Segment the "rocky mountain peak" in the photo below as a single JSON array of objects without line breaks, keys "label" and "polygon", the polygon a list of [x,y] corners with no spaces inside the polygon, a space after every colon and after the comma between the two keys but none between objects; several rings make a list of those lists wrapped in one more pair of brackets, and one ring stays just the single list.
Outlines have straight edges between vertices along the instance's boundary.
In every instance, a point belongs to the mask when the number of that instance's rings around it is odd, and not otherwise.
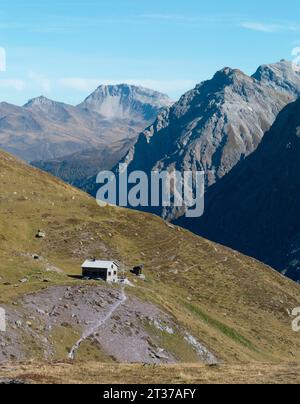
[{"label": "rocky mountain peak", "polygon": [[154,120],[160,110],[171,105],[172,103],[168,96],[159,92],[148,89],[143,87],[126,84],[121,84],[117,85],[101,85],[78,106],[81,108],[87,109],[98,113],[108,119],[124,119],[141,118],[149,120],[153,119]]},{"label": "rocky mountain peak", "polygon": [[220,70],[220,71],[215,74],[218,74],[223,75],[227,77],[239,77],[248,78],[248,76],[243,72],[239,69],[235,69],[230,67],[226,67]]},{"label": "rocky mountain peak", "polygon": [[[204,81],[188,92],[164,114],[160,114],[156,121],[152,126],[142,133],[134,147],[125,159],[129,164],[128,170],[142,170],[149,173],[157,168],[168,171],[175,168],[179,170],[202,170],[206,172],[206,183],[207,189],[228,173],[242,160],[254,152],[260,143],[266,131],[270,128],[279,112],[289,103],[295,100],[296,96],[298,76],[282,61],[280,66],[287,72],[282,72],[282,79],[279,84],[269,80],[258,80],[245,74],[240,70],[226,67],[216,73],[211,80]],[[158,213],[168,220],[174,218],[174,209],[172,212],[164,210]]]},{"label": "rocky mountain peak", "polygon": [[25,104],[23,108],[28,112],[31,112],[35,115],[35,119],[40,119],[42,113],[47,121],[53,121],[57,123],[59,122],[65,125],[71,117],[71,116],[75,111],[75,107],[64,103],[51,100],[44,96],[39,96],[39,97],[29,100],[27,104]]},{"label": "rocky mountain peak", "polygon": [[49,106],[53,106],[55,103],[55,101],[53,101],[44,96],[39,96],[28,101],[24,106],[24,108],[39,107]]},{"label": "rocky mountain peak", "polygon": [[281,60],[280,62],[272,64],[268,64],[260,66],[256,72],[252,77],[260,82],[264,83],[271,86],[277,90],[282,90],[286,91],[291,92],[296,95],[300,95],[300,72],[298,67],[291,61]]},{"label": "rocky mountain peak", "polygon": [[215,74],[212,80],[212,82],[217,82],[221,85],[225,85],[224,86],[233,84],[238,82],[247,81],[245,82],[250,82],[253,80],[239,69],[234,69],[229,67],[225,67],[219,71]]},{"label": "rocky mountain peak", "polygon": [[[62,157],[76,155],[76,160],[79,152],[84,152],[81,158],[82,164],[91,164],[84,154],[87,149],[102,151],[110,147],[109,157],[116,151],[116,155],[120,158],[119,153],[124,148],[124,155],[140,132],[153,123],[159,112],[171,103],[168,97],[158,92],[124,84],[116,86],[101,86],[79,106],[74,106],[61,102],[54,101],[42,95],[29,101],[22,107],[12,105],[5,103],[0,103],[0,147],[8,151],[12,151],[17,156],[29,162],[56,160]],[[87,172],[82,167],[81,172]],[[99,172],[97,167],[95,172]]]}]

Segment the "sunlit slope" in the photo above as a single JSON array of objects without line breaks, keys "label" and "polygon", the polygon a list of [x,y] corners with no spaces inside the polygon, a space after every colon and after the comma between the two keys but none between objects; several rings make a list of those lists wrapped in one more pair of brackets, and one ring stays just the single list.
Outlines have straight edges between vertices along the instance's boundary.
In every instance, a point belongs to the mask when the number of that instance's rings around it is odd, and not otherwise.
[{"label": "sunlit slope", "polygon": [[[56,284],[78,283],[70,275],[79,275],[81,261],[92,256],[120,261],[126,270],[139,263],[145,263],[146,282],[136,281],[136,288],[128,289],[128,293],[160,306],[203,343],[223,361],[247,361],[296,360],[300,358],[299,334],[292,332],[290,312],[294,307],[300,306],[300,291],[298,285],[286,279],[261,263],[196,236],[184,230],[168,225],[157,217],[128,210],[113,208],[100,208],[92,198],[46,174],[26,165],[5,153],[0,154],[0,303],[13,303],[17,296]],[[46,238],[35,238],[39,229],[46,233]],[[34,260],[32,254],[38,255],[40,259]],[[27,282],[19,282],[25,277]]]}]

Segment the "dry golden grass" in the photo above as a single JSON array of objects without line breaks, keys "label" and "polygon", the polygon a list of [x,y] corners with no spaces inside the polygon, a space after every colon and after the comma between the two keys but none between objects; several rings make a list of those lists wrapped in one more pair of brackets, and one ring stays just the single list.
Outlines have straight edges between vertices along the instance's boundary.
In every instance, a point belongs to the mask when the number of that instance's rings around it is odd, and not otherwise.
[{"label": "dry golden grass", "polygon": [[191,365],[148,366],[138,365],[112,364],[86,363],[79,363],[75,364],[67,363],[47,364],[30,363],[21,365],[11,364],[0,366],[0,384],[2,379],[7,379],[18,380],[26,383],[49,384],[162,384],[275,384],[300,384],[300,363],[286,363],[278,365],[260,364],[228,365],[229,364],[212,367],[197,364]]},{"label": "dry golden grass", "polygon": [[[292,331],[290,312],[293,308],[300,306],[300,287],[259,262],[205,240],[179,228],[172,228],[157,217],[123,209],[98,207],[94,199],[48,175],[21,163],[6,153],[0,153],[0,303],[10,304],[24,294],[57,284],[77,284],[67,275],[79,275],[82,261],[91,256],[108,259],[118,259],[126,268],[144,262],[147,282],[136,281],[136,288],[127,290],[141,299],[155,303],[171,315],[182,326],[203,343],[222,360],[230,363],[300,361],[300,335]],[[63,270],[62,274],[44,272],[47,262]],[[43,240],[38,240],[34,237],[38,229],[44,230],[48,236]],[[37,253],[45,260],[36,262],[25,253]],[[18,283],[22,277],[28,277],[28,282],[24,284]]]}]

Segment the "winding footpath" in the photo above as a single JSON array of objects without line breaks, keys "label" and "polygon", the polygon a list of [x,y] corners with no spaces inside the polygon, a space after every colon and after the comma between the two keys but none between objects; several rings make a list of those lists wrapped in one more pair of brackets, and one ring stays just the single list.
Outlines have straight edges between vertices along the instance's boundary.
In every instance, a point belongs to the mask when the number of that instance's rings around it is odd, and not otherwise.
[{"label": "winding footpath", "polygon": [[76,354],[82,343],[90,337],[91,337],[97,332],[99,328],[105,324],[113,315],[119,307],[125,303],[127,299],[127,297],[125,293],[125,287],[123,287],[121,293],[121,299],[113,305],[109,311],[104,318],[100,319],[99,322],[94,325],[91,329],[87,330],[83,333],[81,337],[72,348],[68,356],[68,359],[73,360],[75,359]]}]

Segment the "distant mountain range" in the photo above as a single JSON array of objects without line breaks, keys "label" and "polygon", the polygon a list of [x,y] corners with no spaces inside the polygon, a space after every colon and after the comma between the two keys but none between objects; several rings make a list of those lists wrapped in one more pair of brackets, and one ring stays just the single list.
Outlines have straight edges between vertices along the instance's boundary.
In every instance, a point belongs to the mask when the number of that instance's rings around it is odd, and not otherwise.
[{"label": "distant mountain range", "polygon": [[[82,133],[79,151],[70,149],[63,151],[54,158],[48,157],[39,159],[35,158],[32,164],[37,167],[54,175],[73,185],[82,186],[88,178],[97,174],[100,170],[111,169],[128,151],[141,131],[155,120],[159,112],[173,103],[166,95],[144,88],[125,84],[112,86],[101,86],[82,103],[75,108],[75,115],[86,117],[86,121],[75,129],[80,132],[82,127]],[[83,133],[92,123],[92,139]]]},{"label": "distant mountain range", "polygon": [[209,189],[206,196],[206,208],[205,215],[199,220],[188,221],[182,218],[180,224],[210,239],[231,247],[255,258],[274,267],[293,279],[300,282],[300,164],[300,98],[294,103],[290,104],[283,110],[255,153],[235,167],[232,171],[214,186]]},{"label": "distant mountain range", "polygon": [[[134,140],[138,133],[154,121],[161,109],[170,106],[171,102],[168,96],[140,87],[125,85],[101,86],[82,103],[77,106],[73,106],[53,101],[43,97],[35,98],[22,107],[15,106],[5,103],[0,103],[0,147],[29,162],[36,161],[45,161],[62,157],[90,149],[95,150],[101,161],[101,150],[105,150],[109,147],[118,148],[115,143],[131,144],[130,140]],[[76,158],[80,161],[80,156],[76,154]]]},{"label": "distant mountain range", "polygon": [[[225,68],[215,74],[212,79],[201,83],[181,97],[179,101],[159,115],[154,124],[141,133],[136,143],[131,149],[123,160],[129,164],[128,171],[142,170],[149,174],[153,170],[202,170],[206,172],[206,187],[211,186],[229,172],[235,165],[255,151],[262,139],[265,132],[270,128],[278,114],[285,106],[296,99],[300,93],[300,74],[293,69],[293,63],[282,61],[275,64],[261,66],[251,78],[239,70],[229,68]],[[174,210],[161,209],[158,213],[168,219],[173,219],[180,213]],[[85,181],[84,188],[94,195],[97,189],[94,178],[90,178],[88,185]]]}]

